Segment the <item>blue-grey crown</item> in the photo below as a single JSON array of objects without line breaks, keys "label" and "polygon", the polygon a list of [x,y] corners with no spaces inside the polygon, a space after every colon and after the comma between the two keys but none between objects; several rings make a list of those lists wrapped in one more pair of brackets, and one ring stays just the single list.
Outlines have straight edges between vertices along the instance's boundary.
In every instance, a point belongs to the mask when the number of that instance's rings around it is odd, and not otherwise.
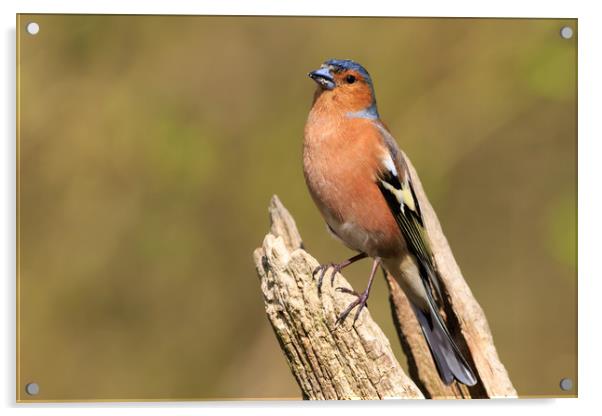
[{"label": "blue-grey crown", "polygon": [[365,80],[368,84],[372,92],[372,103],[367,108],[356,112],[348,113],[347,116],[353,118],[359,118],[378,119],[379,117],[372,80],[367,70],[360,64],[352,60],[348,60],[330,59],[325,62],[325,65],[329,65],[339,70],[353,70],[358,72]]},{"label": "blue-grey crown", "polygon": [[330,59],[325,62],[326,65],[330,65],[341,70],[354,70],[361,74],[364,79],[372,86],[372,81],[370,76],[367,70],[360,64],[352,60]]}]

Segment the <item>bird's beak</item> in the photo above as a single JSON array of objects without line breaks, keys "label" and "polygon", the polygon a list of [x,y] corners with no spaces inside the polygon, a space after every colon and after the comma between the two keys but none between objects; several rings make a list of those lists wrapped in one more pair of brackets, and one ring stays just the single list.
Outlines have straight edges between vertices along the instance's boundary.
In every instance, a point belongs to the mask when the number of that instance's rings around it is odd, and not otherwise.
[{"label": "bird's beak", "polygon": [[308,74],[308,76],[324,89],[333,90],[336,84],[333,76],[330,71],[329,67],[321,67],[321,68],[313,71]]}]

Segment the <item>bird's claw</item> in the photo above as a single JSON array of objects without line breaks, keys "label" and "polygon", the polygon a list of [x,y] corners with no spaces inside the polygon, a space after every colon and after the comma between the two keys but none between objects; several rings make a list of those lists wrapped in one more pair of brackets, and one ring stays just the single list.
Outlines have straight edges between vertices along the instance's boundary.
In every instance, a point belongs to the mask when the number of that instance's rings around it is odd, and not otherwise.
[{"label": "bird's claw", "polygon": [[331,263],[328,263],[317,266],[312,273],[314,277],[318,273],[320,273],[318,280],[318,293],[321,294],[321,289],[323,282],[324,276],[331,267],[333,269],[330,277],[331,287],[334,283],[334,280],[337,273],[338,273],[342,270],[343,266],[342,264]]},{"label": "bird's claw", "polygon": [[341,272],[340,271],[342,270],[343,266],[342,264],[335,264],[334,263],[333,268],[331,275],[331,288],[334,284],[334,282],[336,274]]},{"label": "bird's claw", "polygon": [[357,306],[357,310],[354,316],[353,323],[354,326],[359,317],[362,310],[367,306],[367,302],[369,293],[368,289],[363,292],[359,294],[354,290],[342,287],[338,287],[336,290],[340,292],[351,294],[357,297],[337,318],[335,322],[335,329],[344,322],[353,309]]},{"label": "bird's claw", "polygon": [[359,295],[355,290],[344,287],[337,287],[335,290],[342,293],[345,293],[353,295],[357,297],[360,297],[360,293]]},{"label": "bird's claw", "polygon": [[315,268],[313,272],[313,276],[314,276],[318,273],[320,273],[318,280],[318,293],[321,294],[321,289],[323,281],[324,276],[327,271],[329,268],[334,266],[334,264],[332,263],[325,263],[327,264],[322,264]]}]

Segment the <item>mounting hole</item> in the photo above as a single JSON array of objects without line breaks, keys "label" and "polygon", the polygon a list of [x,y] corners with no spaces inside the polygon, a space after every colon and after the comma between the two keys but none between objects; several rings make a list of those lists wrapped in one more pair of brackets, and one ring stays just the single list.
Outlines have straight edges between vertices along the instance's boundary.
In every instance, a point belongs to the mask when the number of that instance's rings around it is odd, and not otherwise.
[{"label": "mounting hole", "polygon": [[27,383],[25,387],[25,392],[29,395],[34,396],[38,394],[39,394],[39,385],[36,383]]},{"label": "mounting hole", "polygon": [[573,383],[572,379],[568,378],[563,378],[562,380],[561,378],[559,385],[561,390],[566,391],[568,391],[572,389],[573,387]]},{"label": "mounting hole", "polygon": [[31,22],[26,25],[26,30],[28,34],[32,35],[36,35],[39,33],[40,27],[38,23],[34,22]]},{"label": "mounting hole", "polygon": [[573,29],[569,26],[565,26],[561,28],[560,33],[561,37],[564,39],[571,39],[573,36]]}]

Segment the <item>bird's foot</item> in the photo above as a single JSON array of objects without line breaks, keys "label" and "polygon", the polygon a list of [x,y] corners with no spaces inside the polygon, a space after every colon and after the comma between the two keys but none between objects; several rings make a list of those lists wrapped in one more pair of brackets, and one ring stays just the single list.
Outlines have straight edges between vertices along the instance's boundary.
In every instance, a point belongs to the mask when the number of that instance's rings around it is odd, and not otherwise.
[{"label": "bird's foot", "polygon": [[365,253],[360,253],[346,260],[339,263],[328,263],[322,264],[315,268],[313,272],[314,276],[320,272],[320,276],[318,279],[318,294],[322,294],[322,282],[327,271],[332,267],[332,273],[330,276],[330,286],[334,285],[334,278],[336,275],[338,273],[346,267],[355,262],[369,256]]},{"label": "bird's foot", "polygon": [[336,274],[340,272],[344,268],[363,258],[368,256],[364,253],[360,253],[340,263],[327,263],[320,265],[313,270],[313,276],[320,273],[318,280],[318,293],[321,294],[321,289],[324,277],[328,269],[332,268],[331,279],[331,286],[333,285]]},{"label": "bird's foot", "polygon": [[364,292],[360,293],[348,288],[343,287],[339,287],[335,289],[339,292],[350,294],[356,296],[356,298],[338,317],[335,323],[335,329],[344,322],[353,309],[357,306],[357,310],[354,317],[353,322],[353,326],[359,317],[362,310],[367,306],[367,301],[369,296],[370,288],[369,286]]},{"label": "bird's foot", "polygon": [[[334,263],[325,263],[327,264],[322,264],[315,268],[313,272],[314,276],[319,273],[318,284],[318,293],[321,294],[321,288],[323,283],[323,279],[326,273],[331,267],[335,267],[337,265]],[[333,284],[335,272],[334,270],[331,276],[331,285]]]},{"label": "bird's foot", "polygon": [[318,291],[321,295],[321,289],[323,282],[324,277],[329,269],[332,268],[330,279],[330,283],[332,287],[336,274],[340,272],[344,267],[348,265],[347,261],[340,263],[327,263],[319,266],[314,269],[313,273],[314,277],[317,273],[320,273],[318,281]]},{"label": "bird's foot", "polygon": [[367,302],[369,295],[376,271],[381,262],[381,259],[377,257],[374,260],[368,282],[367,288],[360,294],[351,289],[343,287],[338,287],[336,290],[340,292],[354,295],[356,298],[338,317],[335,323],[335,329],[344,322],[353,309],[357,306],[357,310],[354,317],[353,326],[359,317],[362,310],[367,306]]}]

